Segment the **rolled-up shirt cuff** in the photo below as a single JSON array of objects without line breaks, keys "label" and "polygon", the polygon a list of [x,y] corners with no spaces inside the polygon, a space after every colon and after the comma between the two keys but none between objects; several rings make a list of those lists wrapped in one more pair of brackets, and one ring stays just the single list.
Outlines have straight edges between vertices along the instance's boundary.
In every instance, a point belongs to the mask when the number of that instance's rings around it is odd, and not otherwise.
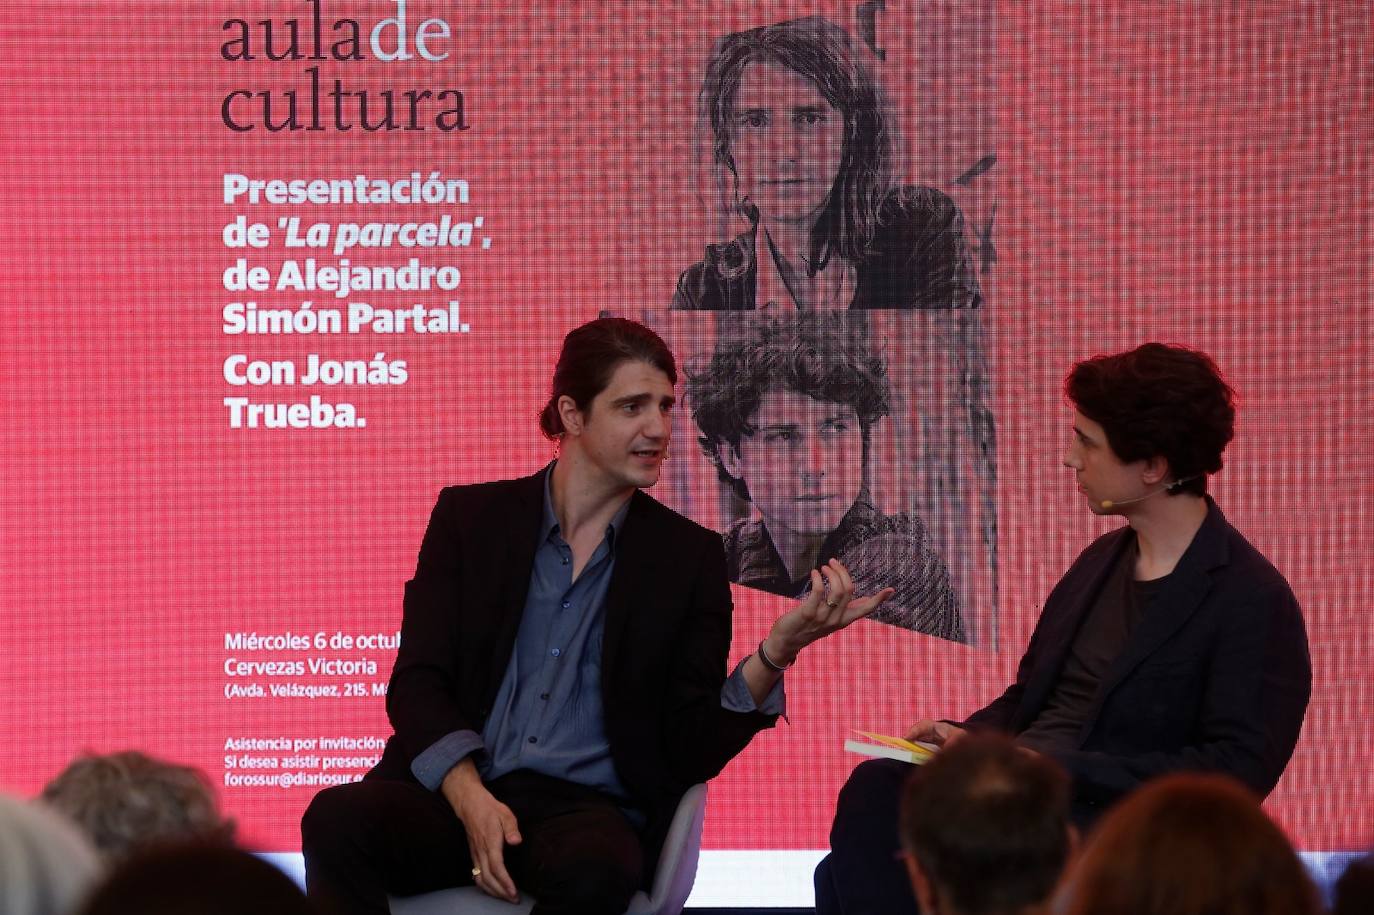
[{"label": "rolled-up shirt cuff", "polygon": [[463,759],[473,753],[484,748],[484,744],[480,736],[472,730],[462,730],[448,733],[418,755],[411,763],[411,772],[423,786],[433,791],[438,790],[448,772]]},{"label": "rolled-up shirt cuff", "polygon": [[731,712],[747,713],[756,711],[770,715],[786,715],[785,677],[779,678],[761,703],[755,704],[742,669],[749,658],[745,657],[738,665],[722,687],[721,702],[723,708]]}]

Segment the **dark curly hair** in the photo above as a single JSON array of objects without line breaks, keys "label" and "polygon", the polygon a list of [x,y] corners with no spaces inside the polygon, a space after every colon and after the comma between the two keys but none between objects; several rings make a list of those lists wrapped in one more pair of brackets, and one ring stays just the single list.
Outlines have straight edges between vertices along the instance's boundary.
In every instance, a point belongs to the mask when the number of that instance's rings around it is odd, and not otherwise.
[{"label": "dark curly hair", "polygon": [[1208,476],[1222,469],[1222,452],[1234,436],[1235,395],[1208,354],[1176,345],[1148,343],[1129,351],[1112,355],[1101,355],[1076,363],[1065,380],[1065,394],[1083,415],[1102,425],[1112,452],[1125,463],[1159,456],[1167,460],[1173,480],[1186,481],[1167,491],[1171,495],[1183,492],[1205,495]]},{"label": "dark curly hair", "polygon": [[616,369],[626,361],[643,361],[662,371],[673,384],[677,383],[676,363],[672,352],[657,333],[640,323],[619,317],[602,317],[577,327],[566,335],[553,376],[550,396],[539,417],[540,429],[547,438],[556,439],[565,432],[557,405],[560,396],[568,395],[580,410],[588,409],[593,399],[605,389]]},{"label": "dark curly hair", "polygon": [[772,61],[809,79],[830,105],[845,116],[845,134],[838,174],[824,210],[813,227],[811,261],[822,264],[832,253],[857,262],[867,254],[879,221],[880,207],[891,186],[892,130],[881,90],[866,65],[852,48],[847,31],[821,17],[812,16],[730,34],[719,40],[709,63],[699,97],[701,129],[707,146],[720,209],[757,220],[757,211],[735,199],[738,178],[730,148],[735,98],[744,69],[751,61]]},{"label": "dark curly hair", "polygon": [[745,483],[729,474],[719,458],[718,447],[724,444],[738,450],[742,438],[756,433],[752,422],[764,393],[772,387],[793,391],[821,400],[853,406],[861,427],[866,467],[870,426],[890,411],[890,389],[884,361],[868,344],[865,324],[839,312],[800,312],[786,318],[750,320],[734,327],[722,321],[719,338],[708,364],[687,367],[686,399],[699,432],[698,443],[715,465],[719,476],[741,499],[750,499]]}]

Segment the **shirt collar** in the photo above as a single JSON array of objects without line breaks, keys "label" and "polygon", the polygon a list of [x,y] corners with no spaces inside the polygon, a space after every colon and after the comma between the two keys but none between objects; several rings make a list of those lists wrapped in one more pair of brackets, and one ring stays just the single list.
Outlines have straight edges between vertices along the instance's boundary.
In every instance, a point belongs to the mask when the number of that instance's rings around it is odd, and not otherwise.
[{"label": "shirt collar", "polygon": [[[772,309],[796,310],[798,306],[784,279],[773,253],[766,226],[761,223],[755,229],[754,244],[755,274],[755,302],[757,310]],[[848,308],[853,301],[857,291],[857,275],[851,264],[842,257],[832,256],[821,271],[835,277],[834,270],[839,272],[837,280],[840,285],[833,301],[817,307],[828,308]]]},{"label": "shirt collar", "polygon": [[[559,522],[553,511],[551,493],[551,478],[556,461],[551,463],[545,468],[543,486],[543,512],[540,530],[539,544],[546,542],[555,531],[559,530]],[[621,529],[627,516],[630,505],[634,498],[632,494],[609,521],[606,535],[610,546],[614,548]]]},{"label": "shirt collar", "polygon": [[755,300],[757,309],[779,308],[784,309],[795,309],[796,305],[773,256],[766,230],[761,227],[757,233],[755,246],[756,274]]}]

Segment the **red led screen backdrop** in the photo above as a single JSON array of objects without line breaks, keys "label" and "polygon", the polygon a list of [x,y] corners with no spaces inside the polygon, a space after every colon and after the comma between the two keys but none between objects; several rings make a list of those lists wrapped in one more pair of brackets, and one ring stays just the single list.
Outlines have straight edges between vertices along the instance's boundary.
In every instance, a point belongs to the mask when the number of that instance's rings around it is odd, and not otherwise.
[{"label": "red led screen backdrop", "polygon": [[[735,660],[751,650],[798,590],[789,537],[806,523],[870,582],[899,587],[889,612],[807,651],[788,681],[789,721],[758,737],[712,786],[702,871],[719,900],[750,900],[752,873],[803,874],[825,842],[835,795],[856,760],[841,749],[852,727],[898,733],[922,715],[963,716],[1007,685],[1047,592],[1082,547],[1113,524],[1088,512],[1060,460],[1070,433],[1059,384],[1074,359],[1159,338],[1210,351],[1241,395],[1239,432],[1211,489],[1231,520],[1287,575],[1305,611],[1315,672],[1313,699],[1294,761],[1267,806],[1305,851],[1360,848],[1372,839],[1370,634],[1363,611],[1374,597],[1370,495],[1370,14],[1366,3],[1065,5],[933,2],[588,4],[460,3],[443,0],[0,5],[4,108],[3,358],[0,727],[0,784],[33,794],[78,751],[140,748],[205,768],[250,845],[271,852],[297,852],[299,816],[315,790],[366,772],[389,732],[382,702],[398,638],[401,593],[441,486],[528,474],[554,456],[535,425],[563,333],[605,311],[642,319],[662,332],[684,364],[671,458],[654,495],[725,536],[736,583]],[[723,449],[750,350],[814,338],[835,362],[812,388],[761,387],[745,419],[772,430],[743,450]],[[731,55],[760,27],[776,25],[811,63],[732,70]],[[824,229],[795,244],[799,213]],[[818,58],[850,61],[841,78]]]}]

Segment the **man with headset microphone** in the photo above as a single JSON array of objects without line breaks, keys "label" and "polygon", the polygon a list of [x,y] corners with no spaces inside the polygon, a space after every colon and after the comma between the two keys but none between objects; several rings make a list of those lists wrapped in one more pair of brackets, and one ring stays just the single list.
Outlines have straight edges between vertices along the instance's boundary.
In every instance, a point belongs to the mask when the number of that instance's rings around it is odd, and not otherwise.
[{"label": "man with headset microphone", "polygon": [[[1152,342],[1127,352],[1079,361],[1068,374],[1064,390],[1074,409],[1072,439],[1064,458],[1092,512],[1123,517],[1127,524],[1095,540],[1052,589],[1010,688],[961,723],[922,718],[906,737],[945,746],[972,731],[1009,733],[1020,746],[1056,760],[1071,776],[1073,820],[1087,828],[1106,808],[1151,776],[1182,769],[1231,774],[1262,798],[1273,789],[1293,752],[1311,691],[1311,669],[1304,623],[1295,597],[1282,575],[1229,523],[1207,493],[1207,476],[1221,470],[1223,450],[1234,434],[1234,393],[1207,354]],[[874,759],[858,765],[838,797],[829,855],[816,870],[817,912],[916,912],[916,904],[899,861],[895,803],[909,764]]]}]

